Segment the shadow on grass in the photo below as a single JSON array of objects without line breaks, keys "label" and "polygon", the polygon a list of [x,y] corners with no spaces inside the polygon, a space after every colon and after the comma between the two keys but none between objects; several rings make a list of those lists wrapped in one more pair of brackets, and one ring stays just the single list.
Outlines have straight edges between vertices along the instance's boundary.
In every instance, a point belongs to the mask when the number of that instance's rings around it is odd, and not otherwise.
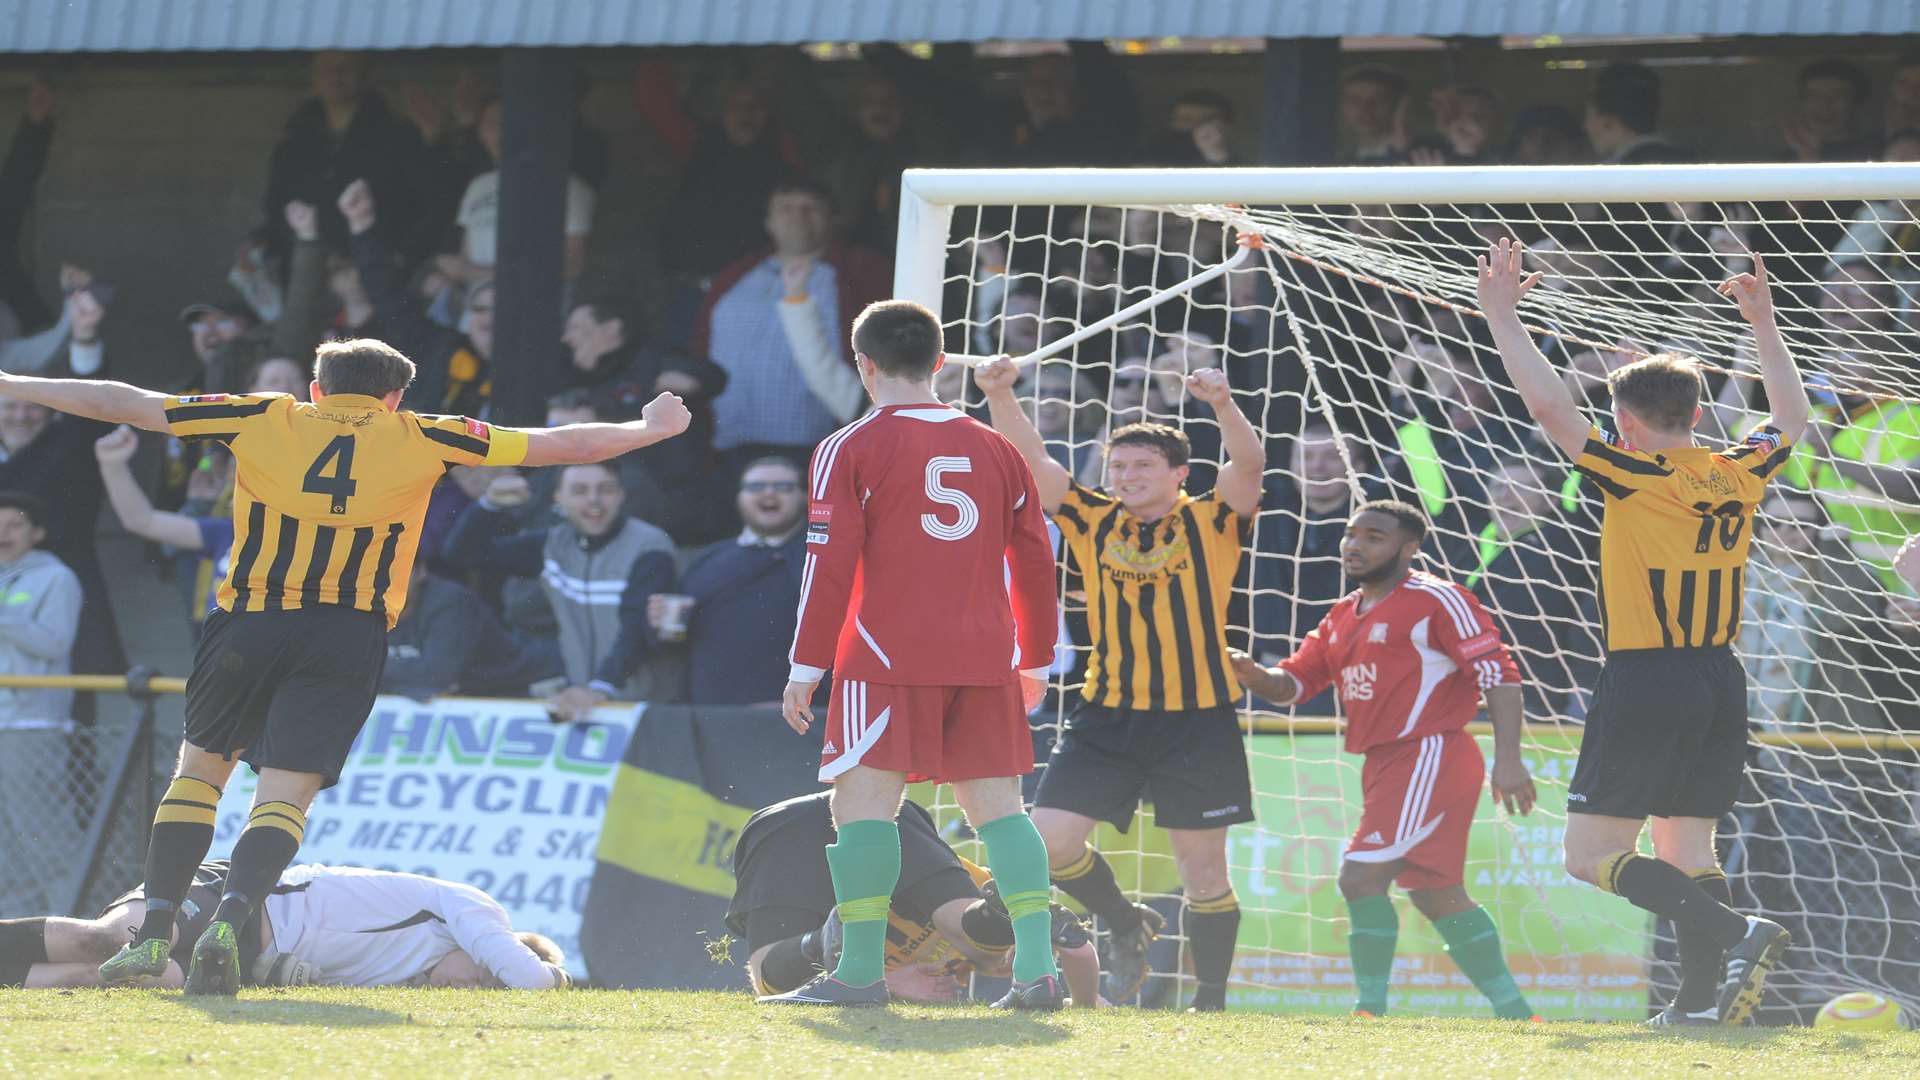
[{"label": "shadow on grass", "polygon": [[412,1021],[408,1013],[354,1004],[298,1001],[279,997],[262,998],[254,997],[181,996],[166,999],[179,1006],[202,1013],[215,1022],[263,1025],[357,1028],[405,1025]]},{"label": "shadow on grass", "polygon": [[921,1053],[943,1053],[991,1047],[1038,1046],[1069,1040],[1072,1033],[1026,1013],[1004,1013],[987,1016],[930,1016],[897,1017],[880,1010],[845,1010],[830,1018],[796,1017],[793,1025],[823,1039],[884,1051],[900,1050]]},{"label": "shadow on grass", "polygon": [[1667,1041],[1678,1045],[1725,1046],[1745,1049],[1763,1046],[1781,1039],[1780,1032],[1794,1030],[1756,1027],[1736,1028],[1707,1026],[1699,1027],[1657,1028],[1623,1024],[1617,1029],[1598,1030],[1591,1033],[1563,1033],[1554,1035],[1549,1045],[1550,1049],[1574,1051],[1602,1050],[1627,1042]]}]

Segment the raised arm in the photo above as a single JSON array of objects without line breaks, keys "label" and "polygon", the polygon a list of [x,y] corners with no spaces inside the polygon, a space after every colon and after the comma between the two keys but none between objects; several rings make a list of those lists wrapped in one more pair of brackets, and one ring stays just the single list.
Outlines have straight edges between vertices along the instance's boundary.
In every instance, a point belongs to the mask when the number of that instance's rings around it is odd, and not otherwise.
[{"label": "raised arm", "polygon": [[110,423],[127,424],[144,430],[164,432],[169,430],[165,407],[166,395],[115,381],[43,378],[0,372],[0,395],[31,402],[65,413]]},{"label": "raised arm", "polygon": [[524,430],[528,443],[524,465],[532,467],[596,463],[672,438],[686,430],[692,416],[680,396],[662,392],[643,408],[641,420],[622,423],[581,423],[552,428]]},{"label": "raised arm", "polygon": [[199,525],[189,515],[157,510],[132,473],[129,461],[137,450],[138,438],[131,429],[123,426],[95,441],[95,452],[108,500],[124,528],[132,534],[185,551],[199,551],[203,546]]},{"label": "raised arm", "polygon": [[1541,273],[1522,276],[1523,245],[1503,237],[1478,259],[1478,298],[1508,375],[1537,424],[1570,460],[1580,458],[1592,423],[1580,411],[1570,391],[1532,340],[1517,313],[1517,301],[1541,279]]},{"label": "raised arm", "polygon": [[1805,432],[1812,408],[1803,381],[1779,330],[1770,293],[1770,285],[1761,255],[1752,252],[1752,273],[1736,275],[1720,285],[1718,292],[1735,300],[1741,313],[1754,331],[1758,362],[1772,412],[1768,424],[1778,430],[1788,442],[1798,442]]},{"label": "raised arm", "polygon": [[1041,509],[1050,515],[1057,511],[1070,488],[1072,479],[1068,471],[1048,454],[1042,437],[1032,421],[1021,408],[1014,391],[1019,375],[1018,368],[1010,358],[1001,357],[974,369],[974,380],[986,397],[991,425],[1011,442],[1028,464],[1039,494]]},{"label": "raised arm", "polygon": [[1186,381],[1187,392],[1211,406],[1218,421],[1227,461],[1218,473],[1215,489],[1222,501],[1241,517],[1250,517],[1258,511],[1262,493],[1265,453],[1261,438],[1234,398],[1225,373],[1215,367],[1195,371]]}]

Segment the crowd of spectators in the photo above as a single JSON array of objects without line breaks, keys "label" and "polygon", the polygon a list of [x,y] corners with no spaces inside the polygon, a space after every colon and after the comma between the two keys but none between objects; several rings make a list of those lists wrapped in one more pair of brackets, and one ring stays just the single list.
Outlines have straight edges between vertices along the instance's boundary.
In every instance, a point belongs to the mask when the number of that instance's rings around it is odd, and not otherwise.
[{"label": "crowd of spectators", "polygon": [[[502,106],[477,75],[463,74],[444,99],[410,84],[395,100],[371,82],[364,56],[328,51],[312,58],[312,87],[263,170],[262,218],[230,275],[236,291],[187,306],[174,333],[194,362],[179,391],[306,393],[313,345],[328,336],[378,336],[420,365],[407,407],[486,417],[496,362],[539,365],[549,421],[632,419],[657,391],[681,393],[696,415],[689,435],[604,465],[537,471],[452,468],[429,513],[412,606],[391,638],[388,689],[421,697],[448,692],[538,694],[565,720],[609,699],[741,704],[778,698],[803,561],[804,465],[814,445],[867,405],[845,344],[851,315],[888,292],[902,168],[938,165],[1244,165],[1248,133],[1225,95],[1192,88],[1149,121],[1123,58],[1096,42],[1025,59],[1010,99],[989,101],[967,48],[941,45],[924,61],[889,46],[868,46],[835,136],[805,142],[781,124],[778,73],[721,69],[678,84],[674,65],[654,54],[634,66],[632,106],[678,168],[656,235],[665,300],[603,289],[585,269],[597,202],[613,182],[607,138],[576,114],[563,216],[566,316],[549,357],[495,357]],[[1271,443],[1265,514],[1237,616],[1265,660],[1285,652],[1341,594],[1336,545],[1352,500],[1396,490],[1422,501],[1438,525],[1434,559],[1498,611],[1533,678],[1532,710],[1578,717],[1599,651],[1589,575],[1592,502],[1528,437],[1471,321],[1384,290],[1328,280],[1313,324],[1351,326],[1320,386],[1306,385],[1285,298],[1265,273],[1235,272],[1173,324],[1152,318],[1078,348],[1095,362],[1040,365],[1026,385],[1051,451],[1084,483],[1099,483],[1101,433],[1139,418],[1180,424],[1194,442],[1193,490],[1209,488],[1221,448],[1210,410],[1180,389],[1192,370],[1222,366]],[[137,436],[0,400],[0,568],[18,531],[51,590],[76,587],[84,602],[55,603],[35,647],[71,639],[70,661],[8,652],[0,670],[119,671],[125,666],[92,537],[102,500],[177,582],[196,625],[227,560],[233,463],[222,449]],[[1819,635],[1864,635],[1888,649],[1920,650],[1920,604],[1894,594],[1889,538],[1920,531],[1920,513],[1847,499],[1920,465],[1920,406],[1835,393],[1834,467],[1809,470],[1769,513],[1755,573],[1770,632],[1814,636],[1764,647],[1804,663],[1862,667]],[[1174,215],[1066,208],[957,221],[950,311],[967,313],[954,350],[1024,353],[1193,270],[1226,242],[1219,227]],[[1661,82],[1655,68],[1619,62],[1594,71],[1583,115],[1457,83],[1429,89],[1420,111],[1407,78],[1383,66],[1348,69],[1337,91],[1345,163],[1447,165],[1685,162],[1698,155],[1661,132]],[[63,268],[60,304],[47,305],[17,257],[19,231],[55,134],[55,93],[36,84],[0,174],[0,368],[90,376],[115,370],[99,336],[115,292],[83,269]],[[1920,284],[1920,206],[1868,203],[1800,238],[1832,257],[1804,270],[1823,285],[1825,332],[1862,367],[1904,345]],[[1920,159],[1920,56],[1898,63],[1875,118],[1867,73],[1846,59],[1809,62],[1767,160]],[[1751,222],[1728,214],[1715,240],[1654,233],[1668,257],[1733,268],[1764,239]],[[1569,378],[1597,407],[1618,354],[1562,343]],[[1582,266],[1584,230],[1539,235],[1544,269]],[[1717,424],[1748,406],[1738,381],[1715,383]],[[1841,612],[1820,598],[1835,586],[1880,590]],[[1356,213],[1354,235],[1390,241],[1391,220]],[[1784,673],[1755,692],[1780,694],[1804,673]],[[968,391],[956,371],[942,385],[963,404]],[[1886,688],[1850,686],[1833,694],[1849,701]],[[138,479],[134,460],[158,460],[157,477]]]}]

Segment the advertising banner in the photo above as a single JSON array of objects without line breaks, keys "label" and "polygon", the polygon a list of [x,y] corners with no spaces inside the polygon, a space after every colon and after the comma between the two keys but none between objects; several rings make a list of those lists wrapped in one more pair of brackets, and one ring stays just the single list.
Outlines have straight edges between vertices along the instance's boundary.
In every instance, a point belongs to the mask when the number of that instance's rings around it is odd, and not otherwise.
[{"label": "advertising banner", "polygon": [[[506,908],[516,929],[542,932],[563,947],[575,977],[587,974],[578,939],[597,847],[617,770],[645,706],[627,705],[599,709],[592,723],[558,725],[550,721],[540,701],[446,698],[423,703],[402,697],[379,697],[336,786],[321,793],[312,807],[298,862],[411,872],[471,884],[488,893]],[[235,771],[220,800],[212,858],[226,858],[244,826],[258,778],[244,765]]]}]

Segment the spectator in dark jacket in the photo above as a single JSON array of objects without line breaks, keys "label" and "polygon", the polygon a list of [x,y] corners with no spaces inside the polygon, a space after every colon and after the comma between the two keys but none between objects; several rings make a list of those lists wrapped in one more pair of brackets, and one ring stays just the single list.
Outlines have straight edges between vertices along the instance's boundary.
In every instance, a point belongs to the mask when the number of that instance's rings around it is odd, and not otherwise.
[{"label": "spectator in dark jacket", "polygon": [[1590,144],[1602,162],[1621,164],[1683,163],[1694,161],[1697,155],[1670,142],[1658,133],[1662,88],[1657,74],[1646,66],[1629,62],[1615,62],[1601,69],[1596,76],[1586,107],[1585,128]]},{"label": "spectator in dark jacket", "polygon": [[366,179],[389,214],[390,244],[414,257],[423,256],[438,237],[426,203],[429,192],[445,183],[432,168],[417,129],[392,113],[382,95],[367,85],[363,58],[348,52],[324,51],[314,54],[312,69],[314,96],[298,107],[289,119],[285,137],[273,152],[265,195],[266,233],[270,252],[282,257],[291,249],[292,235],[281,214],[287,203],[296,200],[318,207],[321,238],[334,250],[345,250],[348,237],[347,223],[335,208],[342,191],[356,179]]},{"label": "spectator in dark jacket", "polygon": [[407,606],[395,628],[387,635],[387,662],[380,683],[381,692],[402,694],[422,701],[444,694],[525,696],[529,684],[560,673],[559,655],[551,649],[530,648],[515,639],[476,593],[460,584],[431,574],[422,563],[417,563],[409,589]]},{"label": "spectator in dark jacket", "polygon": [[641,341],[631,309],[617,299],[602,297],[577,304],[567,318],[562,338],[566,351],[556,370],[553,386],[568,388],[549,402],[549,411],[562,397],[570,410],[589,409],[588,419],[621,422],[639,418],[642,407],[661,391],[681,394],[693,414],[690,429],[680,438],[623,456],[617,461],[627,490],[627,513],[663,528],[680,544],[706,543],[728,532],[733,519],[713,476],[714,398],[727,386],[728,373],[706,357]]},{"label": "spectator in dark jacket", "polygon": [[431,413],[480,415],[485,407],[493,334],[493,287],[490,281],[481,282],[468,290],[460,330],[450,329],[433,321],[407,292],[396,257],[385,236],[376,228],[378,208],[370,185],[355,180],[342,192],[338,203],[350,230],[354,266],[387,341],[410,357],[417,366],[417,375],[405,398],[405,407]]},{"label": "spectator in dark jacket", "polygon": [[55,94],[49,86],[37,80],[28,87],[27,105],[0,169],[0,341],[52,321],[53,314],[34,287],[31,277],[19,260],[19,240],[34,191],[47,163],[54,127]]},{"label": "spectator in dark jacket", "polygon": [[[745,527],[737,538],[720,542],[696,554],[679,585],[685,601],[657,593],[648,605],[649,622],[658,636],[683,628],[689,648],[688,697],[695,705],[743,705],[779,701],[788,676],[788,653],[793,637],[805,559],[803,472],[797,463],[784,458],[769,457],[750,463],[743,474],[736,503]],[[675,612],[675,603],[690,605],[690,610]]]},{"label": "spectator in dark jacket", "polygon": [[1067,54],[1045,53],[1028,58],[1021,73],[1019,99],[1006,124],[999,132],[989,133],[985,156],[994,163],[1011,166],[1063,166],[1118,165],[1129,163],[1138,140],[1140,123],[1138,97],[1118,58],[1102,40],[1069,41]]}]

